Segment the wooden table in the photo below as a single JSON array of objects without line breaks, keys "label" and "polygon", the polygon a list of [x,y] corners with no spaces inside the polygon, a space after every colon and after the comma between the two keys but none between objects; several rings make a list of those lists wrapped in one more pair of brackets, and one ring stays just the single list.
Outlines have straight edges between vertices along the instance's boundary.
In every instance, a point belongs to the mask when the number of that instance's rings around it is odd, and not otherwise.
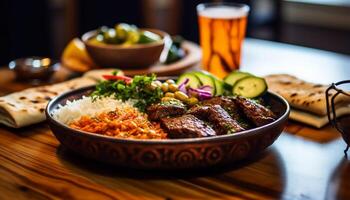
[{"label": "wooden table", "polygon": [[[294,122],[290,122],[283,133],[275,143],[263,153],[252,158],[230,166],[202,170],[179,172],[151,172],[119,168],[80,158],[62,147],[55,138],[46,124],[44,123],[16,130],[0,126],[0,199],[154,199],[210,199],[214,198],[261,199],[350,199],[350,164],[343,154],[345,144],[335,130],[328,126],[319,130]],[[261,75],[272,73],[290,73],[310,81],[325,83],[350,78],[350,56],[341,55],[317,50],[257,40],[247,39],[244,48],[242,69]],[[10,74],[0,71],[0,93],[4,94],[24,88],[29,85],[13,82]]]}]

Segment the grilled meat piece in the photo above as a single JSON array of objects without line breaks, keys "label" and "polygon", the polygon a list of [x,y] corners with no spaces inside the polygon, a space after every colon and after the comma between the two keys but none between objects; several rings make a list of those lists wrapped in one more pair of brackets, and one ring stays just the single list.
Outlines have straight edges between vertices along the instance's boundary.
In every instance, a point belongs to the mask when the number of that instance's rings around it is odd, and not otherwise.
[{"label": "grilled meat piece", "polygon": [[165,118],[161,119],[161,125],[164,130],[168,133],[168,137],[171,138],[195,138],[212,136],[216,135],[215,131],[209,126],[194,116],[189,114],[186,114],[179,117],[171,118]]},{"label": "grilled meat piece", "polygon": [[207,121],[207,119],[209,115],[209,106],[201,106],[198,105],[191,107],[188,111],[187,113],[195,116],[199,118],[200,119]]},{"label": "grilled meat piece", "polygon": [[238,120],[240,117],[239,108],[236,104],[233,97],[226,97],[220,96],[222,97],[214,97],[210,99],[202,101],[201,104],[205,106],[215,105],[219,105],[228,112],[233,119]]},{"label": "grilled meat piece", "polygon": [[254,125],[250,123],[248,119],[244,116],[244,114],[239,107],[235,101],[235,97],[229,97],[221,96],[219,97],[214,97],[210,99],[202,101],[201,105],[207,106],[212,105],[219,105],[235,120],[239,123],[239,125],[245,129],[249,129],[254,127]]},{"label": "grilled meat piece", "polygon": [[220,105],[214,105],[210,106],[199,106],[191,108],[187,113],[192,114],[201,119],[209,122],[213,125],[214,129],[218,135],[222,135],[236,132],[245,130],[245,129],[241,127],[237,121],[232,118],[231,117]]},{"label": "grilled meat piece", "polygon": [[163,103],[154,104],[148,107],[147,110],[148,118],[153,121],[158,121],[163,118],[167,117],[171,117],[178,116],[182,115],[186,113],[186,107],[180,102],[161,102]]},{"label": "grilled meat piece", "polygon": [[238,97],[234,100],[236,101],[238,106],[242,109],[247,118],[253,122],[256,126],[261,126],[272,122],[275,121],[276,116],[275,115],[272,111],[265,107],[259,104],[258,104],[251,100],[247,99],[243,97]]}]

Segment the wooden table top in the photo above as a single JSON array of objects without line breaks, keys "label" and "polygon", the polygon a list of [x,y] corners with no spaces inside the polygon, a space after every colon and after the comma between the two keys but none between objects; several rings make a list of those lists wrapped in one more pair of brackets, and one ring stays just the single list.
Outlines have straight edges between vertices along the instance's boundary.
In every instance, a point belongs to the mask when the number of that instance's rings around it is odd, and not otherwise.
[{"label": "wooden table top", "polygon": [[[338,133],[330,126],[320,129],[315,129],[296,122],[290,122],[285,130],[275,143],[263,153],[234,165],[203,170],[170,172],[154,172],[126,169],[121,169],[81,158],[62,147],[53,135],[47,125],[43,123],[20,129],[12,129],[0,125],[0,199],[216,199],[350,199],[350,164],[343,154],[345,144]],[[244,45],[243,60],[243,69],[261,75],[276,73],[291,73],[307,80],[322,83],[328,83],[350,78],[350,56],[341,55],[328,52],[282,44],[251,39],[247,39]],[[29,85],[13,81],[13,75],[5,70],[0,70],[0,95],[25,88]]]}]

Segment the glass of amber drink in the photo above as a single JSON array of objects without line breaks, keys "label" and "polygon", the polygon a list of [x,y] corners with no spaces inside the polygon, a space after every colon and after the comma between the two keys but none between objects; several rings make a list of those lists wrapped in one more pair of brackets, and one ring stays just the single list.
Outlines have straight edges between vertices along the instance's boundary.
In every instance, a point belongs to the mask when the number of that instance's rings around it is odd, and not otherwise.
[{"label": "glass of amber drink", "polygon": [[239,69],[240,65],[241,51],[242,42],[245,36],[247,20],[247,16],[250,8],[245,4],[225,3],[205,3],[197,5],[197,12],[199,20],[199,25],[200,43],[202,50],[202,69],[206,70],[221,78],[225,76],[233,70]]}]

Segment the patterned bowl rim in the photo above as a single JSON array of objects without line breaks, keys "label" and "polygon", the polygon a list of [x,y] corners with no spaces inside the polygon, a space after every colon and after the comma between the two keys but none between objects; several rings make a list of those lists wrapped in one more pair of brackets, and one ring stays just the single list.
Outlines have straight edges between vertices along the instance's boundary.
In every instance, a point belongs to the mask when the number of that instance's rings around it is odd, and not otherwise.
[{"label": "patterned bowl rim", "polygon": [[130,139],[116,138],[108,136],[102,135],[74,129],[58,121],[52,117],[50,113],[52,112],[54,106],[62,99],[64,99],[77,93],[81,93],[83,91],[92,89],[96,86],[88,86],[81,88],[77,89],[66,92],[52,99],[48,104],[45,110],[46,118],[50,123],[54,124],[59,127],[63,130],[77,134],[87,137],[91,137],[95,139],[102,139],[114,142],[128,143],[151,144],[168,144],[191,143],[201,143],[207,142],[222,141],[241,138],[251,136],[262,133],[267,130],[278,127],[284,121],[288,118],[290,111],[290,107],[287,101],[281,96],[275,93],[268,91],[267,93],[275,97],[280,102],[284,105],[286,109],[283,113],[278,119],[271,123],[255,128],[239,132],[234,134],[228,135],[223,135],[210,137],[196,138],[172,139]]}]

